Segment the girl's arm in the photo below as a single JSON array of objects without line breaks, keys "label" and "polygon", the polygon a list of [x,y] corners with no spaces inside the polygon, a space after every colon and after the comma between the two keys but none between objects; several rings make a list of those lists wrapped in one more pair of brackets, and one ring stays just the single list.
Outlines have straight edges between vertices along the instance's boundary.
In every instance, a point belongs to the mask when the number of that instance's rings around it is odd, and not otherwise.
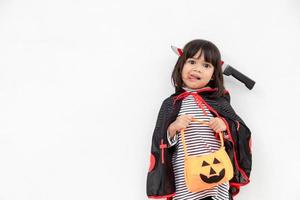
[{"label": "girl's arm", "polygon": [[[168,147],[171,147],[175,145],[178,141],[178,135],[176,132],[175,135],[174,134],[170,134],[170,128],[168,128],[167,134],[167,138],[169,145]],[[175,136],[172,137],[170,136],[173,135]]]}]

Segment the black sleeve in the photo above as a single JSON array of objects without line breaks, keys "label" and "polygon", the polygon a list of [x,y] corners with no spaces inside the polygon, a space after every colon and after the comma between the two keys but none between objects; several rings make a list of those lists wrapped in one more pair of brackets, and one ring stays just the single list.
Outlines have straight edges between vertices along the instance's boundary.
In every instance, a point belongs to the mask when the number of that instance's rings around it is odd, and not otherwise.
[{"label": "black sleeve", "polygon": [[172,104],[172,99],[167,98],[163,103],[159,111],[155,127],[152,138],[151,153],[150,166],[148,171],[147,180],[147,197],[158,198],[158,197],[162,198],[169,195],[172,195],[175,191],[174,177],[171,158],[171,148],[167,148],[168,143],[167,138],[167,129],[169,124],[171,120]]},{"label": "black sleeve", "polygon": [[230,104],[227,98],[224,102],[222,100],[220,112],[222,113],[222,117],[226,120],[227,125],[229,128],[229,135],[230,139],[225,141],[225,146],[229,156],[231,158],[234,168],[234,176],[230,182],[230,192],[234,195],[238,193],[240,186],[244,186],[250,182],[250,175],[252,167],[251,136],[252,135],[250,130],[242,119],[237,114],[234,110]]},{"label": "black sleeve", "polygon": [[230,182],[230,192],[234,197],[239,191],[241,186],[247,185],[250,181],[250,175],[252,167],[251,139],[251,132],[247,126],[241,121],[234,119],[230,118],[226,118],[227,126],[229,126],[229,134],[230,139],[224,141],[225,147],[228,154],[232,162],[234,169],[234,175]]}]

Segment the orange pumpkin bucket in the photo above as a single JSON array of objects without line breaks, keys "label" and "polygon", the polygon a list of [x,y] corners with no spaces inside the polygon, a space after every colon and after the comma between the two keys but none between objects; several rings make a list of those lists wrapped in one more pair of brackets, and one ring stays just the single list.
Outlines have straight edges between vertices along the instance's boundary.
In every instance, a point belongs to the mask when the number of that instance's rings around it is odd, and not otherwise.
[{"label": "orange pumpkin bucket", "polygon": [[[185,142],[185,137],[184,128],[181,131],[181,138],[183,146],[185,156],[184,161],[184,166],[185,180],[187,187],[190,192],[199,192],[214,187],[230,180],[233,176],[233,167],[230,159],[226,151],[225,151],[223,135],[220,131],[219,133],[221,145],[220,149],[214,152],[207,154],[191,156],[187,155],[187,150]],[[208,123],[194,118],[192,121],[202,123],[200,124],[208,125]]]}]

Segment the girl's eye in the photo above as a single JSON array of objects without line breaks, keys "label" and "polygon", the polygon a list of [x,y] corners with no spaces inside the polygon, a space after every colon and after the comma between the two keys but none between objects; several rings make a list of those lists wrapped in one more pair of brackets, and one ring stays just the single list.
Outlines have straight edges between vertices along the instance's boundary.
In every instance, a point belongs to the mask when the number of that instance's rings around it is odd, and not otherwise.
[{"label": "girl's eye", "polygon": [[195,61],[193,60],[188,60],[188,63],[193,64],[195,64]]},{"label": "girl's eye", "polygon": [[206,68],[210,68],[212,66],[210,65],[206,63],[205,63],[202,65]]}]

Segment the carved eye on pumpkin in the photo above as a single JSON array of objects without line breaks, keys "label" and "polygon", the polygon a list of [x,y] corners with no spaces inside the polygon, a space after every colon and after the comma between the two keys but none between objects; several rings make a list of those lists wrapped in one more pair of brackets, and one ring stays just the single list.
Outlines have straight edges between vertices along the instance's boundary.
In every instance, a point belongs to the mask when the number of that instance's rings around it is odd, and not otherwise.
[{"label": "carved eye on pumpkin", "polygon": [[202,167],[207,166],[209,166],[209,164],[205,161],[203,161],[202,166]]},{"label": "carved eye on pumpkin", "polygon": [[[225,175],[225,168],[221,165],[222,166],[218,166],[222,163],[216,158],[214,158],[212,163],[210,165],[208,161],[203,161],[201,166],[204,167],[210,167],[209,174],[201,174],[200,172],[200,177],[203,182],[208,183],[216,183],[223,179]],[[216,171],[219,171],[219,173],[218,175]],[[216,166],[214,165],[218,165]],[[221,167],[221,169],[219,168]]]},{"label": "carved eye on pumpkin", "polygon": [[219,164],[220,162],[218,159],[214,158],[213,164]]}]

